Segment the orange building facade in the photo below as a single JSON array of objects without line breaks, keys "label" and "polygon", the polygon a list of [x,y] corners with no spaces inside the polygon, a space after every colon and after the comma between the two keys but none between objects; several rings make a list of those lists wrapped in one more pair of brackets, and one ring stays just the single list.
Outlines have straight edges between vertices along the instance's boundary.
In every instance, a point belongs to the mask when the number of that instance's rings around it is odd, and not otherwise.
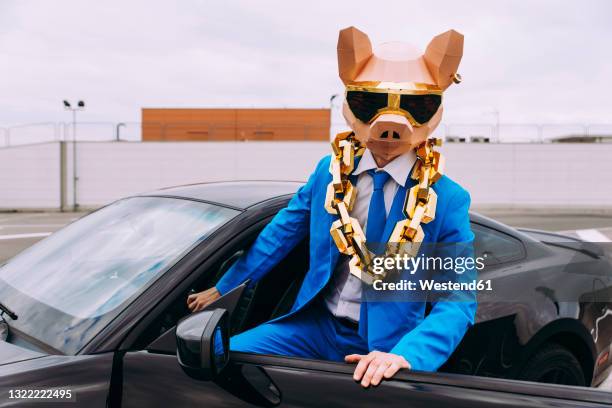
[{"label": "orange building facade", "polygon": [[330,109],[223,109],[142,108],[142,141],[199,141],[296,140],[329,141],[330,121]]}]

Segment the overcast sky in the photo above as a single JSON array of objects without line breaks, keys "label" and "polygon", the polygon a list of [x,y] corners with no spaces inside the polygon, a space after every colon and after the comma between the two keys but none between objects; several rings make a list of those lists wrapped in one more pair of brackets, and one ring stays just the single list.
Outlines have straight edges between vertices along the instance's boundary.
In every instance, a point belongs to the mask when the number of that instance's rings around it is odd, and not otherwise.
[{"label": "overcast sky", "polygon": [[465,82],[448,90],[445,101],[445,122],[493,122],[492,109],[499,110],[502,122],[559,123],[612,122],[609,99],[612,95],[612,1],[393,1],[214,1],[92,0],[64,1],[0,0],[0,128],[22,123],[70,120],[60,101],[85,99],[88,109],[80,116],[83,121],[138,122],[141,107],[328,107],[331,94],[343,92],[336,68],[336,44],[338,30],[351,24],[368,33],[374,44],[395,40],[411,42],[424,49],[433,36],[452,27],[465,35],[464,59],[459,69]]}]

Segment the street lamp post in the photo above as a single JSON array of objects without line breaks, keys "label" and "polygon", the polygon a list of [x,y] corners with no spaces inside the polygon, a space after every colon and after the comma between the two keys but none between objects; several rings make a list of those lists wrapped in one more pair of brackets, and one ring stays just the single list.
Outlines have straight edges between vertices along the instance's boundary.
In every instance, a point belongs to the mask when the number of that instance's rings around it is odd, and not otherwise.
[{"label": "street lamp post", "polygon": [[490,110],[483,113],[488,114],[490,114],[494,116],[495,120],[494,131],[495,140],[498,144],[500,141],[500,112],[497,108],[493,108]]},{"label": "street lamp post", "polygon": [[499,143],[500,141],[500,113],[498,109],[494,109],[492,113],[494,114],[495,118],[495,128],[496,142]]},{"label": "street lamp post", "polygon": [[330,132],[329,130],[330,136],[330,140],[333,140],[335,135],[333,133],[333,110],[334,106],[333,103],[336,98],[340,96],[339,94],[334,94],[330,96],[329,104],[330,102],[330,122],[329,127],[330,125]]},{"label": "street lamp post", "polygon": [[65,110],[72,112],[73,141],[73,180],[73,211],[78,211],[77,192],[77,183],[78,179],[77,172],[77,139],[76,135],[77,123],[77,111],[81,111],[85,109],[85,104],[83,100],[79,100],[75,108],[66,100],[64,100],[63,103]]},{"label": "street lamp post", "polygon": [[117,142],[121,141],[120,135],[120,131],[121,127],[126,127],[126,124],[122,122],[116,125],[116,140]]}]

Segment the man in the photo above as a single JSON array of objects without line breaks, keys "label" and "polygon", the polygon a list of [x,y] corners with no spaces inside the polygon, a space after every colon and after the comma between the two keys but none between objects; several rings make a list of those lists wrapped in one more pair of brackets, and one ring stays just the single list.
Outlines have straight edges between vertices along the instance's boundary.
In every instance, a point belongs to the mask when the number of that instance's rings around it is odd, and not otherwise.
[{"label": "man", "polygon": [[[473,293],[458,295],[452,291],[434,298],[424,294],[408,301],[373,299],[371,281],[377,277],[368,272],[369,251],[364,249],[364,240],[370,249],[380,243],[469,243],[473,240],[468,214],[470,199],[467,192],[441,173],[442,159],[427,140],[440,121],[442,92],[460,78],[457,72],[463,49],[463,36],[452,30],[435,37],[423,54],[403,43],[382,44],[374,54],[367,35],[352,27],[340,31],[338,43],[339,74],[347,88],[343,114],[352,131],[336,136],[333,155],[323,158],[307,182],[261,233],[246,255],[237,261],[214,288],[189,296],[187,303],[192,312],[199,310],[248,279],[258,281],[281,260],[305,237],[310,233],[310,267],[290,313],[233,337],[230,346],[232,350],[265,354],[274,354],[357,363],[353,378],[365,387],[379,384],[383,378],[390,378],[400,369],[435,371],[448,359],[474,320],[476,305]],[[446,280],[466,279],[471,273],[460,274],[434,272]],[[429,314],[425,313],[427,300],[432,304]]]}]

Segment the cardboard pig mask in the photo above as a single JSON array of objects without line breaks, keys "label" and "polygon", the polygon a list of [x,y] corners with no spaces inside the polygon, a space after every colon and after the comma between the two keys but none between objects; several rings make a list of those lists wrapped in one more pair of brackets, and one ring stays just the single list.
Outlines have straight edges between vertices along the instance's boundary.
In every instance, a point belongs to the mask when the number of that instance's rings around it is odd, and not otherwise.
[{"label": "cardboard pig mask", "polygon": [[377,159],[388,161],[415,148],[425,141],[440,123],[443,109],[441,104],[443,91],[454,82],[459,83],[461,79],[457,70],[463,54],[463,35],[452,29],[433,38],[423,53],[409,44],[398,42],[383,43],[374,54],[368,35],[353,27],[340,30],[337,47],[339,75],[346,87],[343,115],[358,140],[368,148]]}]

